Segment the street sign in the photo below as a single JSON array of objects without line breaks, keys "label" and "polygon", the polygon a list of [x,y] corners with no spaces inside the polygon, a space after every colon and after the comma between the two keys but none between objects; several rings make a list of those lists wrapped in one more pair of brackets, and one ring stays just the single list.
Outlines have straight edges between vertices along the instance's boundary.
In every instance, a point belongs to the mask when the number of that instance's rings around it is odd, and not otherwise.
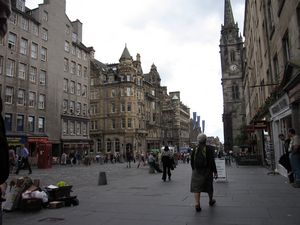
[{"label": "street sign", "polygon": [[216,166],[218,175],[218,179],[217,177],[216,182],[227,182],[227,176],[225,163],[225,159],[223,158],[217,158],[219,159],[215,159]]}]

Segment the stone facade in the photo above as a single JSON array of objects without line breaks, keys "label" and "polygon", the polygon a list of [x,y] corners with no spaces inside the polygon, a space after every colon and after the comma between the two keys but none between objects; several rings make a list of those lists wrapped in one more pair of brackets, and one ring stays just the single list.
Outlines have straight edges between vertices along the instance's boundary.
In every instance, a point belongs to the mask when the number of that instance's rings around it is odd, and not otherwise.
[{"label": "stone facade", "polygon": [[277,163],[279,158],[283,151],[282,144],[278,138],[279,133],[287,134],[288,128],[294,127],[299,135],[300,130],[299,122],[300,82],[300,52],[299,48],[300,44],[300,34],[299,30],[300,24],[300,0],[289,1],[285,0],[278,1],[258,0],[253,2],[247,0],[245,10],[245,25],[244,29],[245,43],[245,56],[246,60],[245,73],[245,92],[247,124],[251,131],[249,134],[253,149],[262,155],[262,161],[265,165],[270,166],[273,170],[277,169],[282,173],[286,173]]},{"label": "stone facade", "polygon": [[125,47],[118,63],[114,64],[104,64],[96,60],[91,60],[91,137],[94,143],[94,149],[98,152],[124,155],[126,150],[132,150],[135,155],[142,152],[153,149],[159,149],[165,144],[180,146],[184,143],[188,142],[189,135],[188,131],[189,109],[180,102],[180,92],[173,92],[168,95],[166,87],[161,87],[160,83],[161,79],[156,67],[153,63],[149,73],[144,74],[141,67],[140,55],[138,53],[134,61],[125,45]]},{"label": "stone facade", "polygon": [[1,94],[5,99],[4,110],[6,127],[10,145],[17,147],[22,143],[27,144],[32,156],[36,156],[40,145],[51,143],[52,151],[54,156],[59,156],[62,150],[78,150],[83,151],[89,149],[89,116],[87,112],[89,105],[89,66],[91,48],[85,47],[82,43],[82,25],[80,21],[70,21],[65,13],[66,5],[66,0],[46,0],[35,9],[31,10],[25,7],[25,0],[13,0],[12,5],[12,14],[9,21],[8,32],[4,39],[0,40],[0,75]]},{"label": "stone facade", "polygon": [[86,47],[82,42],[82,23],[78,20],[71,22],[66,14],[66,0],[46,0],[36,8],[31,10],[25,7],[25,0],[14,0],[7,34],[0,42],[0,80],[1,94],[4,100],[4,114],[8,137],[10,146],[17,148],[23,143],[28,145],[32,157],[37,159],[37,153],[49,149],[44,157],[51,161],[52,156],[59,157],[62,152],[68,153],[77,151],[81,154],[87,153],[93,155],[100,152],[124,154],[125,150],[131,150],[137,153],[153,149],[158,149],[164,144],[180,146],[186,146],[189,142],[189,108],[180,101],[180,92],[172,92],[168,94],[166,87],[161,87],[159,74],[155,65],[151,66],[149,73],[143,73],[139,54],[133,60],[126,46],[117,64],[104,64],[94,59],[94,51],[92,47]]},{"label": "stone facade", "polygon": [[224,139],[224,148],[226,152],[232,150],[240,144],[238,140],[245,120],[244,104],[243,89],[243,73],[244,69],[243,60],[243,41],[239,31],[238,24],[234,22],[234,20],[230,0],[225,0],[224,20],[224,24],[221,29],[220,49],[222,73],[223,102],[224,107],[223,110]]}]

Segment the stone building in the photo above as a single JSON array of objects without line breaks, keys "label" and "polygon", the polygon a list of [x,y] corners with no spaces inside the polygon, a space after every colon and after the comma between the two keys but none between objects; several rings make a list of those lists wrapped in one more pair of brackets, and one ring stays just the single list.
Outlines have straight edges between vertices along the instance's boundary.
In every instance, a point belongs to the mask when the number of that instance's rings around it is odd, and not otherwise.
[{"label": "stone building", "polygon": [[160,83],[161,79],[156,67],[153,63],[149,73],[144,74],[141,65],[140,55],[138,53],[134,61],[126,46],[125,47],[118,63],[114,64],[104,64],[96,60],[91,60],[91,107],[90,111],[91,117],[91,129],[90,133],[94,144],[95,153],[101,152],[105,154],[109,153],[123,155],[126,150],[131,150],[136,154],[153,149],[160,149],[163,144],[177,145],[178,146],[188,141],[189,133],[188,133],[189,109],[180,102],[180,93],[178,92],[167,94],[166,87],[161,87]]},{"label": "stone building", "polygon": [[230,0],[225,0],[224,13],[224,23],[221,28],[220,51],[221,61],[222,77],[223,99],[223,115],[224,137],[224,150],[227,152],[240,145],[239,141],[242,128],[244,124],[245,120],[243,88],[243,70],[244,72],[243,63],[243,42],[242,37],[239,33],[239,28],[237,23],[235,23],[231,6]]},{"label": "stone building", "polygon": [[193,118],[190,119],[190,130],[189,135],[190,141],[189,141],[191,146],[197,145],[197,136],[200,134],[198,133],[204,132],[202,127],[200,125],[200,116],[197,116],[197,112],[193,112]]},{"label": "stone building", "polygon": [[246,105],[246,111],[247,123],[254,148],[262,154],[262,162],[283,174],[286,172],[277,163],[280,156],[283,153],[282,144],[278,138],[279,133],[287,134],[288,128],[294,127],[299,135],[300,131],[299,107],[300,97],[300,86],[299,82],[300,62],[300,52],[299,48],[300,44],[300,19],[300,0],[287,1],[283,0],[278,1],[262,0],[252,1],[246,0],[244,29],[245,43],[245,57],[246,59],[244,89]]},{"label": "stone building", "polygon": [[145,106],[146,104],[143,87],[143,74],[139,56],[138,54],[135,62],[126,47],[125,47],[118,63],[114,64],[104,64],[96,60],[91,60],[91,118],[91,134],[96,152],[110,153],[123,155],[128,150],[137,152],[146,148],[145,138],[147,134],[146,129],[146,115]]},{"label": "stone building", "polygon": [[0,40],[0,76],[1,94],[4,98],[5,121],[9,144],[16,147],[23,143],[29,146],[30,153],[33,157],[37,156],[38,149],[46,144],[55,156],[59,156],[61,151],[78,150],[83,151],[89,149],[89,116],[87,112],[89,105],[89,99],[88,95],[89,87],[90,54],[93,52],[92,48],[87,48],[82,42],[82,24],[79,20],[70,21],[66,14],[66,0],[46,0],[35,9],[28,9],[25,5],[25,0],[12,0],[12,13],[8,26],[8,32],[4,39]]},{"label": "stone building", "polygon": [[149,73],[144,74],[144,79],[143,86],[144,84],[145,107],[146,128],[147,132],[146,141],[147,149],[160,149],[164,142],[162,129],[163,117],[164,119],[162,110],[164,99],[163,93],[161,85],[161,79],[156,67],[153,63]]},{"label": "stone building", "polygon": [[190,109],[180,101],[180,91],[174,92],[170,92],[168,96],[166,86],[163,91],[164,99],[162,109],[162,119],[163,117],[162,125],[163,139],[165,143],[172,146],[181,147],[186,147],[190,145]]}]

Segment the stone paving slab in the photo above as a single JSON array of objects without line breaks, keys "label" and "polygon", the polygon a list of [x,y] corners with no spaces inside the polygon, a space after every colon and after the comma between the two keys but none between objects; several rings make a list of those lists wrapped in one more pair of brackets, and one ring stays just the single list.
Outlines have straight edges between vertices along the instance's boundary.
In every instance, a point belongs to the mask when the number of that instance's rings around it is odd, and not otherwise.
[{"label": "stone paving slab", "polygon": [[[108,164],[102,165],[94,164],[88,167],[82,165],[73,167],[65,166],[55,166],[50,169],[34,169],[31,178],[40,179],[42,187],[62,180],[73,186],[73,195],[77,195],[80,202],[79,206],[56,209],[44,209],[35,213],[25,213],[18,211],[3,214],[3,224],[15,225],[62,224],[82,225],[86,224],[109,225],[155,225],[160,224],[169,225],[192,225],[196,224],[235,225],[300,225],[300,189],[295,189],[288,184],[286,178],[279,175],[268,175],[268,170],[261,167],[242,166],[238,167],[234,165],[227,167],[228,183],[214,183],[216,201],[216,207],[209,207],[207,194],[202,194],[201,199],[202,212],[195,213],[193,196],[189,191],[191,173],[190,164],[179,164],[173,172],[171,182],[162,182],[160,174],[148,174],[148,167],[136,168],[126,168],[126,164]],[[106,172],[108,185],[98,185],[99,172]],[[20,175],[26,175],[26,171],[20,171]]]}]

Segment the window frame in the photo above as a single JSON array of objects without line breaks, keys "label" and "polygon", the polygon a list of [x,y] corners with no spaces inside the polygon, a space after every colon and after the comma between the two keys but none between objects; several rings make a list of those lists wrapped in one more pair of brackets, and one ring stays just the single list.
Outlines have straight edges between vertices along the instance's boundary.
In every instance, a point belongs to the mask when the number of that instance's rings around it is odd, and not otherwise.
[{"label": "window frame", "polygon": [[27,65],[27,64],[20,62],[19,61],[18,74],[18,78],[24,80],[26,79]]},{"label": "window frame", "polygon": [[35,108],[36,104],[36,92],[30,91],[29,90],[28,97],[28,107],[31,108]]}]

